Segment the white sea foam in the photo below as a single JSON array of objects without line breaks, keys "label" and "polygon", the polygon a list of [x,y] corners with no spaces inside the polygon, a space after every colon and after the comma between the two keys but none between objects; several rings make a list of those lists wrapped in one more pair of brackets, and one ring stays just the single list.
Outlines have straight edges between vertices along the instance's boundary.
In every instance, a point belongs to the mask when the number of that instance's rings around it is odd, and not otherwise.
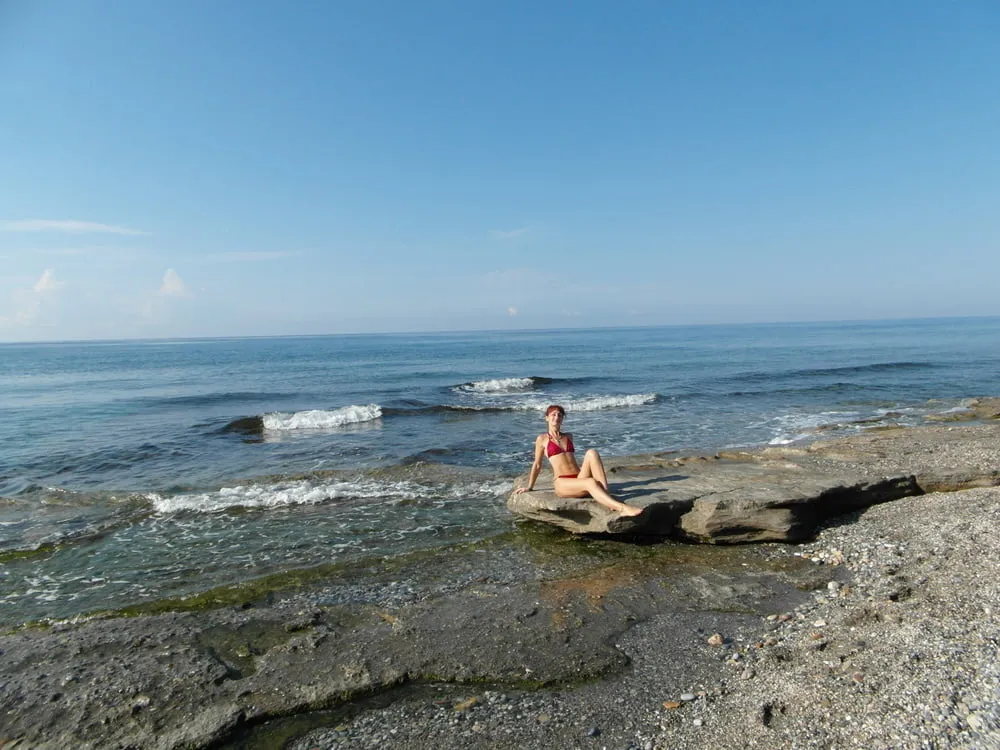
[{"label": "white sea foam", "polygon": [[362,479],[325,481],[299,480],[270,484],[260,484],[225,487],[213,492],[184,494],[168,496],[152,493],[145,495],[157,513],[168,514],[182,511],[215,512],[235,507],[252,508],[273,508],[300,505],[312,505],[344,499],[376,500],[393,503],[422,499],[453,499],[498,497],[511,490],[511,482],[494,482],[475,484],[431,485],[408,481],[381,481]]},{"label": "white sea foam", "polygon": [[971,409],[971,407],[964,405],[954,407],[950,408],[937,412],[931,412],[932,414],[945,415],[955,414],[969,412]]},{"label": "white sea foam", "polygon": [[771,421],[777,424],[777,434],[769,441],[770,445],[785,445],[809,438],[815,438],[815,434],[819,428],[842,423],[847,423],[857,419],[860,415],[856,412],[832,411],[823,411],[825,412],[802,414],[787,414],[775,418]]},{"label": "white sea foam", "polygon": [[587,397],[580,399],[572,399],[562,403],[567,411],[592,411],[604,409],[635,407],[650,404],[656,401],[659,396],[655,393],[647,393],[643,394],[614,395]]},{"label": "white sea foam", "polygon": [[456,386],[454,390],[474,393],[513,393],[520,392],[531,389],[535,382],[530,378],[504,378],[476,381]]},{"label": "white sea foam", "polygon": [[658,394],[654,393],[641,394],[611,395],[564,399],[559,398],[542,400],[535,398],[530,398],[513,401],[506,399],[502,401],[487,401],[475,406],[457,405],[450,408],[474,411],[490,410],[531,411],[538,411],[546,409],[551,403],[559,403],[569,412],[579,412],[594,411],[603,409],[624,408],[646,405],[655,402],[658,398]]},{"label": "white sea foam", "polygon": [[264,429],[272,431],[284,431],[334,428],[379,419],[382,415],[382,408],[376,404],[369,404],[364,406],[353,405],[333,410],[312,410],[289,413],[275,413],[265,414],[262,418]]}]

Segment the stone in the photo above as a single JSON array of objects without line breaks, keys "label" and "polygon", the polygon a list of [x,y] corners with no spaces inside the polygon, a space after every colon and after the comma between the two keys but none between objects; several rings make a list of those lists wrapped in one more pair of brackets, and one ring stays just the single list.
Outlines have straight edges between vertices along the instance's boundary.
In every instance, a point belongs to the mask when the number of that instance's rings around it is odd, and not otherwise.
[{"label": "stone", "polygon": [[707,639],[707,643],[712,646],[719,646],[723,645],[724,641],[724,637],[719,633],[715,633]]},{"label": "stone", "polygon": [[478,697],[473,696],[458,702],[453,708],[454,711],[459,712],[463,712],[467,711],[479,703]]},{"label": "stone", "polygon": [[560,498],[551,490],[551,478],[539,478],[533,491],[518,493],[515,488],[524,486],[527,477],[520,477],[507,501],[508,510],[522,517],[554,525],[576,534],[600,534],[676,538],[687,541],[718,544],[773,541],[800,541],[808,538],[825,519],[875,504],[922,492],[913,475],[869,479],[852,471],[835,474],[808,466],[808,461],[714,460],[680,466],[640,464],[638,468],[627,459],[609,459],[607,463],[611,477],[611,492],[619,500],[644,508],[640,516],[624,517],[587,498]]},{"label": "stone", "polygon": [[[799,446],[778,446],[722,452],[714,456],[670,456],[662,453],[606,459],[612,494],[622,501],[645,509],[639,517],[620,517],[589,498],[575,499],[558,498],[551,489],[551,474],[542,474],[533,492],[510,495],[507,506],[515,515],[558,526],[574,534],[657,537],[712,544],[803,541],[811,537],[825,520],[881,503],[935,491],[947,491],[1000,485],[1000,471],[981,461],[994,447],[1000,430],[995,422],[962,427],[963,439],[957,442],[952,427],[938,426],[888,430],[867,430],[858,435]],[[979,419],[1000,419],[1000,399],[979,399],[966,402]],[[843,554],[838,550],[814,560],[832,565],[844,564]],[[525,475],[514,486],[525,486]]]}]

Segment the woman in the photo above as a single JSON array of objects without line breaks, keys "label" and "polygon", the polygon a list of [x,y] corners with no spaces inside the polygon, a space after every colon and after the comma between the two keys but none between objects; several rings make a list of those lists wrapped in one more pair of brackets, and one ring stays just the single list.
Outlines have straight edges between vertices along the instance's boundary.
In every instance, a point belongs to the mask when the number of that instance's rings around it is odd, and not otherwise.
[{"label": "woman", "polygon": [[538,436],[535,443],[534,460],[531,468],[528,485],[517,489],[516,494],[532,491],[541,469],[543,454],[548,456],[553,470],[554,478],[553,482],[555,494],[560,497],[569,498],[591,497],[602,505],[624,516],[634,516],[641,513],[643,509],[620,502],[609,494],[606,474],[601,458],[595,449],[586,450],[581,467],[577,465],[571,433],[562,433],[561,427],[565,414],[564,407],[552,404],[546,409],[545,416],[548,427],[547,433]]}]

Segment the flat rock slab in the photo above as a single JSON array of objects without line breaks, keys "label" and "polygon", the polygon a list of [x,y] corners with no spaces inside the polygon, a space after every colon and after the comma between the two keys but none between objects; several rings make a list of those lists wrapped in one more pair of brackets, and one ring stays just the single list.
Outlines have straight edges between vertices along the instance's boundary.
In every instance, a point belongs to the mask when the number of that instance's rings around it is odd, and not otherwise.
[{"label": "flat rock slab", "polygon": [[[521,517],[552,524],[576,534],[668,537],[703,543],[738,543],[772,541],[799,541],[811,537],[820,523],[827,519],[876,504],[933,491],[1000,485],[1000,424],[941,427],[872,430],[856,436],[804,445],[721,452],[715,456],[685,457],[657,454],[607,460],[612,493],[620,500],[645,509],[639,517],[622,517],[591,500],[558,498],[551,489],[551,478],[541,478],[533,492],[510,495],[507,508]],[[521,476],[514,487],[524,486],[526,478]]]},{"label": "flat rock slab", "polygon": [[[0,634],[0,747],[63,750],[185,749],[244,745],[223,743],[238,737],[242,730],[275,718],[325,709],[404,685],[475,685],[527,691],[547,685],[573,685],[627,672],[630,659],[615,644],[636,623],[663,616],[693,632],[703,627],[759,629],[763,614],[799,601],[803,590],[826,580],[809,564],[753,569],[746,566],[762,559],[750,550],[695,548],[681,557],[662,545],[625,551],[606,562],[558,544],[539,548],[455,550],[437,555],[436,565],[446,570],[467,565],[479,573],[474,581],[412,600],[384,604],[367,601],[318,606],[324,589],[283,594],[277,603],[189,612],[99,619]],[[717,660],[681,653],[670,659],[679,683],[685,686],[711,672]],[[415,570],[374,573],[385,591],[393,590],[398,575],[408,580]],[[676,633],[656,647],[669,650],[691,639]],[[509,556],[516,565],[507,578],[492,580]],[[252,747],[285,746],[274,739]],[[344,583],[334,579],[325,584],[335,591]]]}]

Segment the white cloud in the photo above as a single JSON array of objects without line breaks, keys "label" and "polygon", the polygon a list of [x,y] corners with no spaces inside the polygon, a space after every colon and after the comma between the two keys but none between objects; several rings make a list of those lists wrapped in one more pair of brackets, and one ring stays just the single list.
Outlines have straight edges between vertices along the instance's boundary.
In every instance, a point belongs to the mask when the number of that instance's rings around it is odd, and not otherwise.
[{"label": "white cloud", "polygon": [[517,316],[519,312],[517,307],[511,306],[507,308],[507,312],[510,317],[515,317]]},{"label": "white cloud", "polygon": [[191,296],[184,282],[174,269],[171,268],[166,271],[160,288],[158,294],[162,296],[169,296],[184,297]]},{"label": "white cloud", "polygon": [[490,230],[490,233],[493,238],[500,241],[509,240],[524,236],[529,231],[528,227],[522,227],[511,230]]},{"label": "white cloud", "polygon": [[13,294],[14,310],[12,316],[0,316],[0,328],[6,328],[31,325],[36,321],[44,299],[51,298],[60,287],[64,286],[64,282],[56,280],[53,269],[46,269],[30,289],[16,289]]},{"label": "white cloud", "polygon": [[0,231],[23,232],[33,232],[50,231],[77,234],[82,233],[107,233],[123,235],[148,235],[148,232],[120,226],[104,224],[94,222],[73,220],[59,220],[27,219],[25,220],[0,220]]},{"label": "white cloud", "polygon": [[52,293],[65,283],[55,280],[53,269],[46,269],[33,287],[33,291],[38,294]]}]

